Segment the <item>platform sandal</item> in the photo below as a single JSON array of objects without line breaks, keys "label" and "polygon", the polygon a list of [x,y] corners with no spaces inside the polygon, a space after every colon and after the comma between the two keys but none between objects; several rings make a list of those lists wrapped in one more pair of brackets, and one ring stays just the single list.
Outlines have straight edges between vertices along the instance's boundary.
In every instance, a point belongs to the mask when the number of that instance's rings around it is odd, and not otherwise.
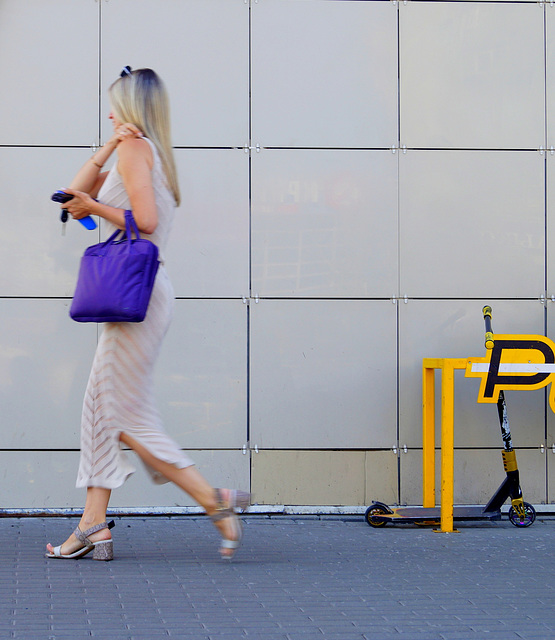
[{"label": "platform sandal", "polygon": [[222,537],[221,544],[221,549],[227,549],[233,552],[229,554],[221,554],[222,560],[231,561],[241,544],[243,535],[243,526],[240,520],[237,516],[237,510],[243,512],[247,510],[250,504],[250,494],[242,491],[233,490],[229,490],[229,497],[227,503],[223,500],[221,489],[215,489],[216,499],[218,505],[214,513],[210,515],[212,522],[216,523],[226,518],[230,518],[235,532],[235,539],[231,540]]},{"label": "platform sandal", "polygon": [[83,533],[78,526],[73,533],[83,546],[76,551],[70,554],[61,554],[61,545],[53,548],[53,552],[45,555],[49,558],[74,559],[81,558],[93,550],[93,560],[108,561],[113,559],[113,541],[111,538],[107,540],[100,540],[94,543],[87,537],[103,529],[112,529],[115,525],[114,521],[100,523],[90,528]]}]

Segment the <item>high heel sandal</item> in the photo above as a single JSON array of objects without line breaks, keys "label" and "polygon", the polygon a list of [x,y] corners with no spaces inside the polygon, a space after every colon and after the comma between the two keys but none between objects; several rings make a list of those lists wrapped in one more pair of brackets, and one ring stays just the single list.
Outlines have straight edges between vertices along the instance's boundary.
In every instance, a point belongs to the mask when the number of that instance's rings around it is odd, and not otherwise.
[{"label": "high heel sandal", "polygon": [[101,540],[93,542],[87,537],[103,529],[112,529],[115,525],[114,521],[100,523],[90,528],[83,533],[78,526],[73,533],[83,546],[76,551],[70,554],[61,554],[61,545],[53,548],[53,552],[45,554],[49,558],[74,559],[78,559],[93,551],[93,560],[109,561],[113,559],[113,539]]},{"label": "high heel sandal", "polygon": [[218,505],[214,513],[210,515],[212,522],[216,523],[226,518],[230,518],[236,535],[235,539],[227,539],[222,537],[221,544],[221,549],[227,549],[233,552],[229,554],[220,554],[223,560],[231,561],[241,544],[243,535],[243,527],[241,522],[237,515],[236,509],[240,509],[243,512],[247,510],[250,504],[250,494],[242,491],[233,490],[229,490],[229,497],[227,503],[223,500],[221,489],[215,489],[216,498]]}]

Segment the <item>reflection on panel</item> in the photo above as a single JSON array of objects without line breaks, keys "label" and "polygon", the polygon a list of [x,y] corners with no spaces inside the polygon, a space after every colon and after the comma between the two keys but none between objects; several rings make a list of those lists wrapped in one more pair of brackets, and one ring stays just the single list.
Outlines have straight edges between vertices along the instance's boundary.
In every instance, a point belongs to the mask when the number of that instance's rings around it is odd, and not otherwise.
[{"label": "reflection on panel", "polygon": [[[547,435],[546,444],[548,476],[548,499],[550,503],[555,503],[555,414],[552,409],[549,401],[546,408]],[[548,290],[547,315],[547,336],[553,341],[555,341],[555,300],[550,297],[555,288],[553,280],[550,280],[550,286]],[[549,394],[555,393],[553,381],[547,389]],[[550,209],[550,219],[552,219],[552,213]],[[537,443],[539,445],[541,441]]]},{"label": "reflection on panel", "polygon": [[417,2],[400,6],[400,49],[401,143],[410,147],[521,149],[536,149],[544,144],[544,60],[543,13],[533,4],[471,2],[467,3]]},{"label": "reflection on panel", "polygon": [[[3,509],[83,508],[85,499],[85,490],[74,488],[79,461],[79,452],[36,451],[0,452],[0,466],[3,487],[14,487],[17,482],[17,490],[3,492],[2,505]],[[187,506],[195,505],[191,498],[171,484],[154,485],[134,453],[129,453],[137,472],[120,488],[113,491],[109,507],[115,508],[136,507],[147,508]],[[235,487],[249,491],[249,458],[238,451],[195,451],[190,453],[201,473],[215,486]]]},{"label": "reflection on panel", "polygon": [[472,298],[485,296],[514,298],[525,297],[538,298],[544,292],[545,258],[545,180],[544,159],[538,152],[483,152],[411,151],[400,158],[400,244],[401,294],[416,297]]},{"label": "reflection on panel", "polygon": [[[137,471],[121,488],[113,492],[110,506],[122,508],[129,507],[161,507],[198,506],[190,496],[179,489],[175,485],[168,483],[161,486],[152,483],[140,460],[130,451],[131,460]],[[197,450],[187,451],[187,455],[194,461],[197,468],[212,486],[236,488],[245,491],[250,491],[250,485],[249,456],[243,455],[241,451],[225,451]]]},{"label": "reflection on panel", "polygon": [[[549,155],[547,161],[547,228],[548,232],[547,277],[547,336],[555,342],[555,244],[553,231],[555,227],[555,163],[553,157]],[[547,408],[547,440],[548,496],[549,503],[555,503],[555,415],[548,403]],[[548,11],[548,54],[548,58],[551,70],[555,61],[555,47],[553,41],[555,37],[555,24],[552,13]],[[551,113],[553,113],[553,100],[555,96],[552,92],[550,96]],[[553,382],[548,388],[550,393],[553,393]],[[554,138],[553,134],[550,130],[550,136]],[[549,121],[553,123],[553,118]]]},{"label": "reflection on panel", "polygon": [[260,451],[252,456],[252,490],[258,504],[309,505],[365,505],[365,452],[329,451]]},{"label": "reflection on panel", "polygon": [[[479,451],[462,449],[455,452],[455,502],[462,504],[486,504],[506,477],[500,451],[492,450]],[[516,454],[520,475],[520,483],[525,501],[534,504],[545,503],[546,497],[545,493],[546,479],[545,455],[540,452],[539,448],[535,450],[517,449]]]},{"label": "reflection on panel", "polygon": [[262,301],[251,306],[251,394],[251,444],[266,448],[368,448],[392,446],[396,439],[396,308],[390,301]]},{"label": "reflection on panel", "polygon": [[397,166],[398,156],[385,151],[303,150],[264,150],[252,158],[252,273],[254,293],[262,296],[299,297],[392,297],[397,289]]},{"label": "reflection on panel", "polygon": [[[425,301],[411,300],[400,308],[400,444],[415,447],[422,447],[422,360],[427,357],[452,358],[483,357],[485,353],[482,309],[485,304],[492,304],[494,333],[513,334],[543,334],[544,318],[544,307],[535,301],[465,300],[445,300]],[[502,443],[496,404],[478,403],[479,378],[465,378],[463,370],[455,372],[455,446],[502,447]],[[515,446],[537,446],[544,440],[544,390],[506,392],[508,415]],[[436,442],[439,447],[441,382],[439,372],[436,376]]]},{"label": "reflection on panel", "polygon": [[[493,449],[455,449],[454,466],[454,504],[487,504],[506,477],[500,451]],[[546,457],[539,450],[523,449],[516,449],[517,461],[520,473],[520,481],[525,501],[534,504],[544,503],[546,499],[545,493],[546,479]],[[422,505],[422,450],[410,450],[407,454],[401,455],[401,504]],[[441,479],[440,454],[439,449],[436,453],[436,505],[441,504]],[[506,505],[510,506],[510,499]]]},{"label": "reflection on panel", "polygon": [[177,212],[166,256],[168,269],[178,297],[241,297],[249,294],[249,157],[241,150],[180,150],[175,151],[183,203]]},{"label": "reflection on panel", "polygon": [[385,503],[389,505],[397,504],[399,499],[398,492],[398,459],[396,454],[391,450],[387,451],[365,451],[366,481],[365,500],[364,504],[368,506],[373,502],[377,500]]},{"label": "reflection on panel", "polygon": [[[535,0],[502,0],[505,2],[519,2],[517,3],[528,2],[533,3],[537,1]],[[430,1],[437,2],[443,2],[447,1],[452,2],[467,2],[470,0],[432,0]],[[488,2],[488,0],[473,0],[471,1],[478,2]]]},{"label": "reflection on panel", "polygon": [[552,424],[550,427],[551,433],[548,439],[548,446],[546,452],[547,480],[547,504],[554,505],[555,503],[555,443],[552,435]]},{"label": "reflection on panel", "polygon": [[[120,0],[102,4],[102,61],[103,93],[119,75],[123,64],[131,64],[134,68],[149,67],[157,71],[167,86],[171,102],[173,144],[177,146],[245,146],[249,138],[249,5],[241,0],[189,0],[185,2],[158,0],[154,6],[150,0]],[[112,129],[108,121],[108,99],[104,93],[102,126],[103,138],[107,139]]]},{"label": "reflection on panel", "polygon": [[[87,245],[98,242],[98,231],[88,231],[79,223],[70,219],[66,225],[66,233],[63,237],[59,205],[50,201],[51,194],[62,186],[69,184],[73,176],[90,154],[87,150],[57,149],[0,148],[0,175],[11,177],[2,183],[3,214],[2,219],[4,237],[10,240],[4,243],[0,257],[0,296],[11,296],[63,297],[73,295],[79,264],[79,259]],[[26,168],[13,171],[13,166]],[[30,189],[30,175],[33,183]]]},{"label": "reflection on panel", "polygon": [[167,430],[182,447],[214,449],[227,448],[241,448],[247,441],[247,340],[246,306],[239,300],[177,300],[173,322],[163,344],[161,356],[156,369],[156,394]]},{"label": "reflection on panel", "polygon": [[[13,1],[0,3],[0,57],[5,63],[0,66],[0,85],[3,89],[0,104],[0,145],[92,145],[98,138],[98,24],[99,4],[92,2],[73,2],[69,0],[26,0],[25,4]],[[27,171],[27,189],[35,178],[37,174]],[[65,25],[79,25],[79,28],[65,28]]]},{"label": "reflection on panel", "polygon": [[64,452],[40,451],[20,451],[10,452],[0,451],[0,465],[3,488],[12,487],[9,491],[3,491],[2,508],[11,509],[29,509],[83,507],[85,498],[85,489],[76,489],[75,484],[79,460],[79,453],[74,451]]},{"label": "reflection on panel", "polygon": [[546,287],[548,300],[549,336],[555,341],[555,303],[555,218],[555,157],[550,154],[547,157],[547,214],[546,218],[547,234],[547,283]]},{"label": "reflection on panel", "polygon": [[[546,62],[547,66],[546,73],[546,77],[550,79],[554,77],[555,69],[555,12],[548,10],[545,13],[546,29]],[[546,85],[547,117],[547,146],[550,150],[555,147],[555,84],[550,80]]]},{"label": "reflection on panel", "polygon": [[0,431],[0,448],[51,448],[78,449],[82,401],[96,345],[97,330],[94,324],[86,325],[75,323],[68,317],[68,301],[0,299],[0,405],[2,409],[2,427]]},{"label": "reflection on panel", "polygon": [[252,5],[252,115],[254,143],[264,146],[307,147],[389,148],[397,142],[397,13],[395,5],[383,2],[282,2],[278,0],[266,0]]},{"label": "reflection on panel", "polygon": [[[422,450],[407,449],[407,452],[402,454],[400,458],[400,505],[413,505],[422,506],[423,502]],[[439,472],[436,457],[436,503],[439,503],[439,491],[437,484],[439,476]],[[439,457],[436,451],[436,456]]]},{"label": "reflection on panel", "polygon": [[[555,342],[555,273],[554,269],[555,261],[555,243],[553,231],[555,227],[555,163],[553,157],[549,155],[547,161],[547,227],[548,231],[547,282],[547,336]],[[550,503],[555,503],[555,458],[551,457],[555,454],[555,415],[548,404],[547,411],[547,437],[548,467],[548,499]],[[555,58],[553,39],[555,39],[555,23],[551,12],[547,12],[548,16],[548,41],[549,63],[552,70]],[[555,96],[551,92],[550,97],[551,113],[553,113],[553,107]],[[548,390],[553,393],[553,382]],[[553,140],[553,134],[550,130],[550,134]],[[555,120],[551,119],[551,124]]]}]

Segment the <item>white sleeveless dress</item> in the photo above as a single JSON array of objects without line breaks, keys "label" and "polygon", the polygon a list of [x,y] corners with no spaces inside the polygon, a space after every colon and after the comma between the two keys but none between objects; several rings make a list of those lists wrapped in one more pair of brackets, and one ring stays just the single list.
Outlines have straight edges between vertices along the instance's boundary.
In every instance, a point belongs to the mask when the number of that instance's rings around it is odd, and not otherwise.
[{"label": "white sleeveless dress", "polygon": [[[94,359],[84,399],[81,427],[81,456],[76,486],[114,489],[122,485],[135,469],[122,449],[119,440],[120,433],[126,433],[159,459],[181,468],[194,464],[165,432],[153,396],[153,368],[172,317],[174,302],[174,291],[163,264],[163,259],[175,212],[175,201],[167,185],[159,156],[154,144],[147,140],[153,152],[154,161],[152,175],[159,224],[154,233],[146,237],[158,245],[162,262],[158,271],[145,320],[141,323],[104,323]],[[130,203],[116,164],[109,173],[98,196],[99,202],[119,208],[130,209]],[[164,476],[147,466],[153,481],[161,484],[168,481]],[[107,238],[117,229],[113,224],[103,221]]]}]

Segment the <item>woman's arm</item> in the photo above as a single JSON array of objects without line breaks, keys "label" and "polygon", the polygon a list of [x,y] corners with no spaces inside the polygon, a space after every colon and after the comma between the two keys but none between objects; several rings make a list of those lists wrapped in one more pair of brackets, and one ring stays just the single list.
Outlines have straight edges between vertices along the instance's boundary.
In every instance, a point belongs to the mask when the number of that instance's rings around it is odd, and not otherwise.
[{"label": "woman's arm", "polygon": [[[129,138],[118,144],[118,170],[122,178],[124,186],[128,195],[135,220],[140,231],[146,234],[152,234],[158,225],[157,212],[151,175],[151,171],[153,164],[153,158],[151,149],[147,142],[138,138]],[[85,192],[71,188],[64,190],[75,197],[64,205],[75,220],[91,214],[98,215],[121,228],[125,228],[124,210],[95,202],[91,196]]]},{"label": "woman's arm", "polygon": [[97,195],[106,177],[108,172],[99,173],[117,146],[117,141],[112,138],[91,157],[85,163],[74,177],[70,184],[71,189],[89,194],[93,197]]},{"label": "woman's arm", "polygon": [[71,189],[89,194],[94,198],[98,193],[109,172],[100,172],[103,167],[121,141],[131,136],[136,137],[140,137],[143,135],[137,127],[129,123],[126,123],[119,126],[107,143],[97,150],[95,154],[85,162],[70,184]]},{"label": "woman's arm", "polygon": [[158,223],[157,211],[152,180],[153,154],[149,143],[140,139],[129,139],[120,144],[118,151],[118,170],[122,178],[124,186],[128,195],[135,220],[140,231],[149,234],[153,233]]}]

